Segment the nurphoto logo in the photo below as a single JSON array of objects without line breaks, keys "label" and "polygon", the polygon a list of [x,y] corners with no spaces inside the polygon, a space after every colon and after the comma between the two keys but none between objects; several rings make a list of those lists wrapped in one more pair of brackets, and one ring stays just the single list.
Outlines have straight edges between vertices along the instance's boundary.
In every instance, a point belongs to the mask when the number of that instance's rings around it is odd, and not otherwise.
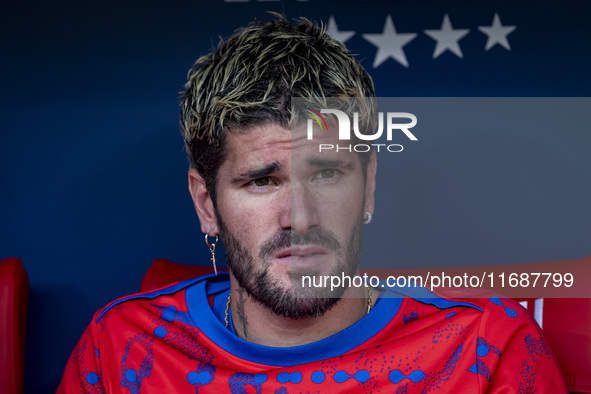
[{"label": "nurphoto logo", "polygon": [[[375,141],[382,137],[384,130],[384,112],[378,112],[378,129],[373,134],[361,133],[359,126],[359,112],[353,112],[353,128],[351,128],[351,122],[350,117],[343,111],[336,109],[321,109],[317,111],[310,108],[305,108],[304,111],[308,118],[307,123],[307,140],[313,140],[313,135],[314,121],[319,127],[321,132],[329,132],[328,122],[325,119],[322,114],[331,114],[335,116],[338,124],[338,136],[340,141],[351,141],[351,129],[358,140],[367,141]],[[402,132],[409,140],[414,141],[418,140],[414,134],[409,130],[417,125],[417,119],[415,115],[405,112],[386,112],[386,135],[387,141],[391,141],[395,132]],[[381,144],[377,143],[365,144],[362,143],[345,145],[341,144],[319,144],[319,152],[330,150],[336,150],[337,152],[341,150],[360,152],[369,152],[372,146],[380,153],[380,148],[384,148],[389,152],[402,152],[403,148],[402,144]],[[405,119],[410,121],[405,123],[396,123],[400,119]]]}]

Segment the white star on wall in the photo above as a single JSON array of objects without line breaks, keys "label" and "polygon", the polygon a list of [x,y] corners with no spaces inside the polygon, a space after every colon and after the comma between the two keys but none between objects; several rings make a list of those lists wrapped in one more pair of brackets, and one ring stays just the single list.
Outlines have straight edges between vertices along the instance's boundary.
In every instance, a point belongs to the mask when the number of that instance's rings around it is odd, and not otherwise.
[{"label": "white star on wall", "polygon": [[375,59],[374,58],[373,68],[376,68],[386,60],[391,57],[405,67],[409,67],[403,48],[407,44],[418,35],[414,33],[406,33],[398,34],[393,23],[391,16],[388,14],[382,34],[363,34],[362,37],[378,48]]},{"label": "white star on wall", "polygon": [[482,32],[488,36],[487,42],[485,48],[486,52],[492,47],[497,44],[499,44],[508,50],[511,50],[509,43],[506,36],[516,29],[516,26],[503,26],[500,20],[498,13],[495,13],[493,20],[492,26],[479,26],[478,29]]},{"label": "white star on wall", "polygon": [[355,31],[339,31],[334,16],[330,16],[328,21],[327,32],[332,38],[342,43],[343,44],[353,36],[355,35]]},{"label": "white star on wall", "polygon": [[449,50],[456,55],[461,58],[463,57],[458,41],[469,33],[470,29],[453,29],[448,14],[445,14],[440,30],[425,30],[425,34],[426,34],[438,42],[437,43],[433,55],[433,59],[437,58],[440,55],[447,50]]}]

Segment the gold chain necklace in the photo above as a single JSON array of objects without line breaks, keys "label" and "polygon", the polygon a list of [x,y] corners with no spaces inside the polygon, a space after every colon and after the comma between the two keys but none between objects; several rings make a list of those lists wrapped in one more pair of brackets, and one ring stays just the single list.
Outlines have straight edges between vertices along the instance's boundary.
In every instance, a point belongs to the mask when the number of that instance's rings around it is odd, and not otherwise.
[{"label": "gold chain necklace", "polygon": [[[225,327],[228,328],[229,324],[229,311],[231,300],[231,291],[230,293],[227,300],[225,311]],[[367,286],[368,292],[367,312],[365,313],[367,314],[371,311],[372,307],[372,295],[371,286]]]}]

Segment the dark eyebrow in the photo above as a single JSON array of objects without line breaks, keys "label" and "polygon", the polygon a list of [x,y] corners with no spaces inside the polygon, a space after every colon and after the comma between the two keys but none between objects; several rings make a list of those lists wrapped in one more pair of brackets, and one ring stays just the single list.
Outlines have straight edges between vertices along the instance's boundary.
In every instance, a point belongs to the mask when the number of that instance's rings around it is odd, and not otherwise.
[{"label": "dark eyebrow", "polygon": [[232,179],[232,183],[241,183],[255,179],[265,177],[270,175],[281,170],[281,164],[278,162],[274,162],[264,167],[259,169],[250,170],[240,174],[239,176]]},{"label": "dark eyebrow", "polygon": [[355,164],[351,161],[346,162],[342,160],[338,159],[328,159],[316,157],[308,159],[307,163],[311,166],[319,168],[345,168],[351,170],[355,168]]}]

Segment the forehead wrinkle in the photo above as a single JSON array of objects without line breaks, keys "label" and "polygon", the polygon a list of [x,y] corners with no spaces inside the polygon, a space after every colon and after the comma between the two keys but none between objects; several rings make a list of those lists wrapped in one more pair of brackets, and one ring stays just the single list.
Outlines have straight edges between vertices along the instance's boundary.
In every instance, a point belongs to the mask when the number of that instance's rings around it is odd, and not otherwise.
[{"label": "forehead wrinkle", "polygon": [[272,125],[268,125],[251,129],[242,130],[238,133],[233,134],[228,138],[231,153],[235,153],[241,151],[253,152],[271,148],[270,151],[279,150],[283,150],[290,147],[291,141],[290,130]]}]

